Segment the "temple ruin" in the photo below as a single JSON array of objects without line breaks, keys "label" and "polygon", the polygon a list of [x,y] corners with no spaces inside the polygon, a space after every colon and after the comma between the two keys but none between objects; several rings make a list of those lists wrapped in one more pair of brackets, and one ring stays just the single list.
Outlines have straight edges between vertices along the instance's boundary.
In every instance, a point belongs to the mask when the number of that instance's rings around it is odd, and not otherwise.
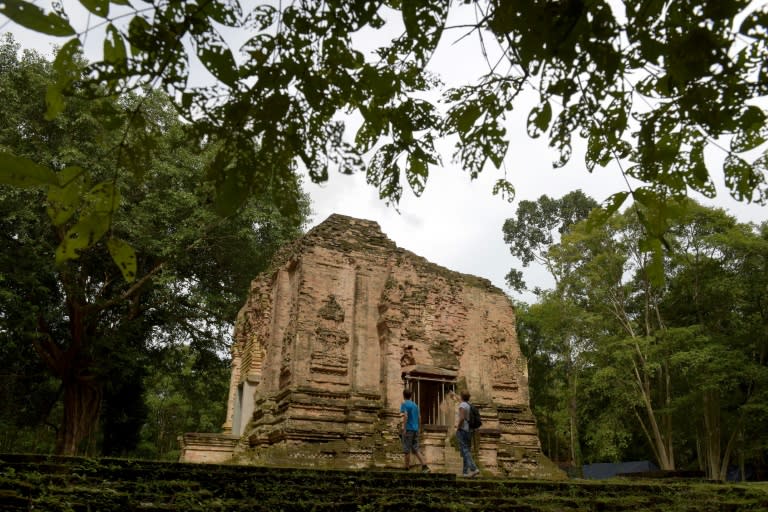
[{"label": "temple ruin", "polygon": [[361,468],[400,468],[403,460],[398,437],[399,411],[404,387],[411,388],[421,413],[423,450],[433,471],[460,471],[461,459],[453,439],[456,404],[448,392],[468,388],[482,415],[483,425],[476,435],[477,459],[482,469],[494,474],[545,477],[557,473],[542,455],[535,421],[529,406],[527,364],[517,341],[514,309],[509,297],[485,279],[450,271],[397,246],[383,234],[377,223],[334,214],[276,255],[271,268],[252,282],[248,299],[238,316],[232,353],[232,376],[224,434],[186,434],[181,445],[183,462],[234,462],[298,467]]}]

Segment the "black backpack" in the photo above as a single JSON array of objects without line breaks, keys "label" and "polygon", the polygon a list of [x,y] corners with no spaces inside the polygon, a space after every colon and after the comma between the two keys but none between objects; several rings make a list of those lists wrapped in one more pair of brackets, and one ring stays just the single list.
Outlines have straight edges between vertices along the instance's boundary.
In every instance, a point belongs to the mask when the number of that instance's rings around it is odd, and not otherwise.
[{"label": "black backpack", "polygon": [[469,404],[469,410],[468,425],[471,430],[476,430],[482,426],[482,422],[480,417],[480,413],[478,408],[471,404]]}]

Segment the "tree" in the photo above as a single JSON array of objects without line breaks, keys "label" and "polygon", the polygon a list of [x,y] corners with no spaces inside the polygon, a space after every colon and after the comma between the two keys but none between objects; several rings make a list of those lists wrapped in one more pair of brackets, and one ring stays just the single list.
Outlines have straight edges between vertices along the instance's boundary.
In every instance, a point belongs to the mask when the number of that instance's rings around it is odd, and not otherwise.
[{"label": "tree", "polygon": [[[516,211],[516,218],[507,219],[502,228],[505,243],[509,244],[511,254],[520,259],[524,268],[533,262],[543,265],[554,279],[557,286],[567,269],[557,269],[548,254],[548,249],[576,223],[587,218],[590,212],[599,205],[595,200],[587,196],[580,190],[575,190],[558,199],[553,199],[544,194],[536,201],[520,201]],[[513,268],[506,277],[509,286],[519,291],[524,290],[526,286],[522,278],[522,272]]]},{"label": "tree", "polygon": [[[768,53],[768,11],[758,2],[738,0],[670,2],[661,0],[610,2],[605,0],[525,1],[480,0],[458,3],[442,0],[420,2],[317,0],[279,4],[257,2],[246,12],[237,0],[165,0],[134,8],[122,0],[80,2],[105,30],[103,58],[82,73],[73,57],[90,30],[76,32],[61,4],[48,14],[29,1],[8,0],[0,11],[16,23],[51,36],[67,38],[56,58],[57,82],[47,91],[48,117],[54,117],[64,109],[64,98],[80,83],[99,87],[95,94],[113,94],[155,83],[171,92],[179,110],[192,125],[200,140],[212,138],[223,141],[204,173],[215,184],[219,206],[240,205],[250,193],[269,187],[282,204],[295,203],[296,188],[290,186],[297,161],[306,166],[313,181],[326,181],[330,168],[350,173],[363,167],[362,153],[375,151],[366,170],[368,180],[387,201],[398,202],[406,182],[417,196],[424,190],[430,166],[440,165],[433,141],[442,135],[458,138],[456,156],[474,179],[489,162],[499,169],[509,146],[505,120],[526,89],[539,93],[539,104],[529,113],[527,127],[532,138],[547,132],[557,168],[570,160],[574,133],[587,141],[586,166],[590,170],[616,159],[625,175],[640,180],[642,186],[617,193],[606,203],[607,212],[614,213],[630,194],[657,215],[642,219],[645,240],[662,240],[668,221],[678,211],[664,209],[667,201],[695,191],[711,198],[717,192],[703,152],[708,146],[724,153],[725,188],[739,200],[765,202],[767,153],[761,153],[768,134],[765,111],[759,105],[768,92],[768,72],[763,64]],[[489,69],[477,82],[443,92],[444,116],[422,93],[438,85],[427,64],[448,29],[480,37],[483,58],[488,59]],[[352,35],[361,31],[381,29],[392,16],[400,16],[405,30],[367,58]],[[5,162],[4,182],[40,177],[28,160]],[[364,121],[353,143],[344,138],[338,112],[358,111]],[[218,80],[210,87],[192,87],[188,76],[195,58]],[[240,30],[247,42],[236,53],[219,29]],[[460,10],[470,22],[459,26],[446,26],[450,9]],[[513,196],[514,186],[501,177],[493,190]],[[660,257],[650,261],[661,275]],[[716,141],[730,136],[729,148]],[[497,62],[488,48],[497,45]],[[661,244],[651,244],[660,256]]]},{"label": "tree", "polygon": [[[573,467],[580,468],[582,461],[580,434],[580,415],[579,390],[584,361],[583,355],[591,340],[588,332],[590,327],[588,316],[583,314],[569,297],[565,297],[556,290],[541,293],[539,302],[519,311],[519,336],[531,369],[529,377],[532,394],[533,409],[543,428],[541,434],[546,436],[549,454],[560,460],[563,454]],[[554,450],[550,444],[554,438]]]},{"label": "tree", "polygon": [[[587,315],[579,315],[573,296],[568,289],[561,285],[571,270],[553,258],[550,252],[556,242],[556,237],[565,235],[574,224],[587,217],[592,209],[598,206],[595,201],[578,190],[557,199],[552,199],[543,194],[536,202],[521,201],[516,212],[516,219],[507,219],[503,225],[504,241],[510,245],[510,252],[521,260],[524,266],[534,261],[543,264],[555,281],[555,288],[550,292],[537,291],[541,299],[541,304],[530,307],[531,319],[539,315],[545,318],[538,326],[538,332],[550,341],[548,356],[555,361],[564,378],[562,398],[567,404],[569,457],[573,465],[581,467],[581,456],[579,429],[578,379],[582,363],[581,354],[589,342],[589,319]],[[518,270],[513,269],[507,276],[508,284],[519,290],[526,287]]]},{"label": "tree", "polygon": [[226,413],[226,400],[222,399],[228,392],[231,369],[227,361],[212,359],[207,360],[199,353],[184,345],[176,345],[153,350],[150,358],[146,389],[144,398],[149,411],[146,421],[141,431],[141,440],[136,453],[142,458],[179,460],[178,437],[186,432],[198,431],[211,432],[219,430]]},{"label": "tree", "polygon": [[[724,212],[689,202],[680,202],[679,222],[671,226],[667,238],[672,250],[663,262],[667,277],[665,286],[655,286],[649,272],[653,252],[639,244],[638,212],[628,211],[604,223],[584,222],[573,225],[567,234],[547,251],[552,267],[568,269],[553,291],[540,294],[541,308],[550,304],[558,288],[572,301],[567,320],[555,318],[541,324],[538,333],[549,332],[549,343],[585,332],[571,323],[574,318],[592,318],[589,351],[582,353],[577,376],[585,393],[580,395],[580,417],[586,418],[582,440],[591,453],[613,458],[629,448],[627,441],[636,435],[633,428],[620,418],[632,411],[640,429],[662,470],[698,464],[710,478],[724,480],[729,462],[737,454],[743,466],[744,453],[757,454],[763,447],[762,435],[752,427],[765,416],[766,365],[759,355],[765,339],[763,309],[765,289],[762,271],[765,260],[765,242],[753,225],[739,224]],[[572,349],[554,344],[551,358],[566,357]]]},{"label": "tree", "polygon": [[[663,289],[654,284],[650,270],[653,254],[642,246],[637,214],[631,210],[596,229],[594,223],[584,222],[575,226],[551,252],[555,261],[571,270],[561,284],[565,289],[580,290],[581,308],[600,317],[599,322],[605,332],[595,343],[596,351],[605,351],[600,363],[619,369],[613,386],[636,399],[622,400],[633,404],[633,411],[661,468],[667,470],[675,469],[672,413],[671,409],[673,394],[669,356],[673,346],[672,337],[660,312],[659,305]],[[604,371],[600,378],[607,377]]]},{"label": "tree", "polygon": [[673,253],[669,288],[662,305],[670,325],[698,326],[697,344],[688,350],[676,353],[673,358],[682,375],[681,380],[690,386],[688,406],[701,420],[690,435],[695,438],[700,465],[711,479],[724,480],[729,463],[737,454],[743,462],[744,451],[751,451],[752,440],[762,437],[751,428],[756,418],[764,418],[766,403],[761,397],[766,385],[766,367],[760,348],[766,341],[764,330],[759,325],[765,325],[764,305],[766,292],[762,270],[768,254],[765,241],[755,226],[739,223],[723,211],[691,205],[684,223],[675,229],[675,242],[680,248]]},{"label": "tree", "polygon": [[[26,101],[29,96],[40,98],[55,72],[40,56],[27,52],[18,60],[18,47],[7,38],[0,49],[0,96],[4,107],[0,127],[0,147],[39,163],[36,168],[51,181],[44,187],[0,188],[2,243],[3,312],[0,331],[8,340],[33,346],[43,365],[60,382],[63,407],[56,451],[75,454],[97,429],[100,412],[116,416],[127,412],[128,398],[141,397],[142,357],[146,357],[148,345],[185,341],[197,353],[214,355],[226,345],[226,331],[246,293],[249,280],[267,265],[276,247],[299,234],[308,210],[306,197],[297,195],[301,207],[293,217],[284,217],[266,195],[252,195],[235,214],[224,218],[213,211],[213,190],[199,178],[218,141],[202,145],[190,141],[188,127],[179,122],[175,111],[165,95],[149,90],[144,94],[90,101],[73,98],[54,122],[44,120],[45,104]],[[127,123],[141,119],[142,128],[126,134],[119,123],[107,127],[98,120],[103,112]],[[143,162],[143,176],[139,179],[120,164],[127,153]],[[88,234],[77,227],[85,225],[104,234],[107,243],[81,239]],[[138,150],[150,137],[157,151],[150,155]],[[74,257],[60,257],[62,252],[70,252]],[[301,190],[297,180],[292,190]]]}]

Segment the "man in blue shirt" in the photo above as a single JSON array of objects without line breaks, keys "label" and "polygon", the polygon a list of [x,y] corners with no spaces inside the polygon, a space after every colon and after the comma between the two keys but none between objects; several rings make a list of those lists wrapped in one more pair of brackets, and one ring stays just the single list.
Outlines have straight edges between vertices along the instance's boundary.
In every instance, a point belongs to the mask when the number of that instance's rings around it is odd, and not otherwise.
[{"label": "man in blue shirt", "polygon": [[413,452],[421,464],[422,472],[429,473],[430,471],[419,451],[418,435],[419,431],[419,407],[411,400],[412,392],[408,389],[404,389],[403,394],[404,401],[400,408],[402,428],[402,434],[401,436],[405,461],[405,469],[409,471],[410,465],[410,454]]}]

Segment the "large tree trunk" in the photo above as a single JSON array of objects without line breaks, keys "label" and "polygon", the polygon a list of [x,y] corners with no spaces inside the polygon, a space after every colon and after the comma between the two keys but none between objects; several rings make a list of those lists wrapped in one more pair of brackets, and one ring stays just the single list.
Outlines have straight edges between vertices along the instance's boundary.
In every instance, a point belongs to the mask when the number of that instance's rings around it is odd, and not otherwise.
[{"label": "large tree trunk", "polygon": [[79,372],[63,383],[64,391],[63,395],[64,415],[58,435],[56,453],[64,455],[77,455],[81,442],[95,432],[100,412],[102,401],[102,395],[101,388],[94,376],[84,372]]},{"label": "large tree trunk", "polygon": [[49,369],[62,383],[64,414],[57,436],[56,453],[63,455],[77,455],[80,443],[96,430],[102,402],[101,385],[92,370],[93,361],[84,356],[85,335],[80,308],[70,308],[70,329],[73,337],[69,347],[63,348],[52,339],[51,332],[43,318],[39,318],[39,329],[41,336],[33,341],[38,354]]}]

